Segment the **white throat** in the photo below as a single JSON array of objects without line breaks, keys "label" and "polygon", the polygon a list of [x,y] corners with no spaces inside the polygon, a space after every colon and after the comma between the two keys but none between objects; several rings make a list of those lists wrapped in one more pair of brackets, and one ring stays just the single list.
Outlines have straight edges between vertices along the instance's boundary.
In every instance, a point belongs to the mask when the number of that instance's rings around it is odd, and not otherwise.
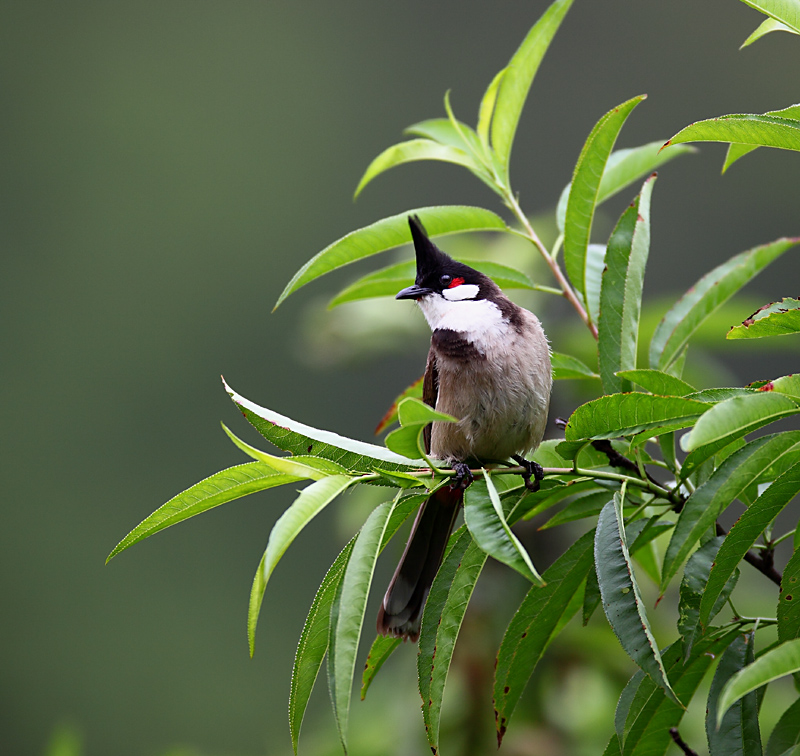
[{"label": "white throat", "polygon": [[[508,326],[496,304],[486,299],[475,300],[469,299],[452,300],[436,292],[420,298],[418,303],[432,331],[439,329],[447,329],[462,333],[477,346],[483,346],[490,338],[499,336],[505,332]],[[464,284],[453,290],[464,289]]]}]

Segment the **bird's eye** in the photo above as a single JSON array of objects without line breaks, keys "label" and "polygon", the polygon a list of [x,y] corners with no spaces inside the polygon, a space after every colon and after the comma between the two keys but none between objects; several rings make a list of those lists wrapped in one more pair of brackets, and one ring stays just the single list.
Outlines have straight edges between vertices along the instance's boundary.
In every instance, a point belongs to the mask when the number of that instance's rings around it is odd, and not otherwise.
[{"label": "bird's eye", "polygon": [[452,279],[450,275],[445,274],[440,277],[440,284],[445,288],[449,287],[450,284]]}]

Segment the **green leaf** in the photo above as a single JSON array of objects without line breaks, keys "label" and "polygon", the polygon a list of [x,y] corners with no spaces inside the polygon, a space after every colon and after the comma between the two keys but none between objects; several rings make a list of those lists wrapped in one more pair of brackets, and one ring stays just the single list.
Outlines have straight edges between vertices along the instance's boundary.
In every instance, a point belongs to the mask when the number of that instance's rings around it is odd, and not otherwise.
[{"label": "green leaf", "polygon": [[197,483],[171,499],[150,515],[125,536],[114,548],[107,558],[106,563],[119,553],[150,536],[175,524],[220,505],[255,492],[298,481],[302,478],[278,472],[262,462],[251,462],[223,470]]},{"label": "green leaf", "polygon": [[777,392],[769,391],[734,397],[721,402],[715,405],[699,419],[693,429],[681,439],[681,447],[688,452],[708,444],[726,444],[759,428],[788,416],[800,413],[800,407],[786,396]]},{"label": "green leaf", "polygon": [[790,27],[794,31],[800,34],[800,2],[797,0],[741,0],[747,5]]},{"label": "green leaf", "polygon": [[800,636],[800,550],[795,550],[788,562],[783,572],[780,595],[777,609],[778,631],[778,637],[780,641],[792,640]]},{"label": "green leaf", "polygon": [[653,394],[665,396],[685,396],[696,391],[694,387],[679,378],[664,372],[652,369],[635,369],[619,371],[618,376],[633,383]]},{"label": "green leaf", "polygon": [[665,397],[639,393],[606,395],[580,406],[571,415],[565,430],[566,441],[576,441],[589,438],[604,439],[637,434],[643,431],[665,432],[688,426],[710,408],[709,404],[679,397]]},{"label": "green leaf", "polygon": [[700,620],[704,625],[708,623],[713,608],[726,583],[742,559],[765,529],[800,491],[800,460],[769,486],[741,516],[730,530],[715,560],[700,606]]},{"label": "green leaf", "polygon": [[412,458],[416,458],[421,460],[420,448],[421,442],[421,437],[425,424],[416,424],[414,425],[408,425],[398,428],[391,432],[386,436],[385,441],[387,448],[397,454]]},{"label": "green leaf", "polygon": [[465,528],[461,528],[451,538],[451,546],[435,578],[425,605],[419,641],[418,668],[419,688],[422,700],[422,710],[428,741],[434,753],[438,752],[438,745],[442,698],[455,644],[472,592],[486,560],[486,554],[474,543],[470,534]]},{"label": "green leaf", "polygon": [[489,475],[483,470],[484,481],[477,481],[466,490],[464,500],[464,515],[466,524],[476,543],[486,553],[515,570],[532,582],[542,585],[542,579],[536,570],[526,550],[511,529],[505,517],[499,495]]},{"label": "green leaf", "polygon": [[399,403],[404,399],[408,397],[417,398],[422,398],[424,376],[423,375],[404,390],[395,400],[391,406],[375,428],[375,434],[377,435],[397,421],[397,411]]},{"label": "green leaf", "polygon": [[716,461],[717,465],[735,451],[745,445],[744,439],[740,438],[730,442],[722,441],[716,444],[709,444],[698,448],[688,454],[683,463],[679,476],[681,480],[685,480],[696,473],[707,460],[716,455]]},{"label": "green leaf", "polygon": [[496,103],[499,87],[506,72],[505,68],[499,71],[495,76],[484,94],[480,104],[478,120],[476,131],[485,149],[489,149],[489,131]]},{"label": "green leaf", "polygon": [[483,147],[477,133],[468,124],[449,118],[435,118],[416,123],[404,129],[404,134],[423,137],[443,144],[458,148],[467,153],[478,154],[482,153]]},{"label": "green leaf", "polygon": [[761,308],[738,326],[733,326],[726,335],[726,339],[744,339],[793,334],[800,332],[800,299],[785,298],[777,302],[773,302]]},{"label": "green leaf", "polygon": [[622,497],[615,493],[614,500],[605,506],[599,517],[595,541],[595,562],[604,611],[611,626],[624,649],[639,667],[679,705],[681,704],[671,687],[656,643],[651,631],[632,565],[628,549],[622,513]]},{"label": "green leaf", "polygon": [[358,648],[367,600],[375,566],[389,519],[395,503],[386,502],[375,508],[363,525],[357,537],[341,581],[341,594],[336,624],[331,626],[329,636],[331,647],[329,659],[329,676],[332,684],[331,696],[340,737],[345,753],[347,749],[347,730],[352,687]]},{"label": "green leaf", "polygon": [[600,293],[605,266],[606,244],[589,244],[586,251],[585,270],[585,286],[586,290],[585,301],[588,312],[593,323],[597,323],[599,319],[600,303]]},{"label": "green leaf", "polygon": [[727,682],[747,665],[753,663],[755,633],[739,634],[722,655],[713,679],[708,698],[706,718],[706,732],[709,744],[710,756],[762,756],[761,738],[758,721],[758,705],[757,694],[753,692],[740,698],[737,706],[728,710],[724,716],[717,716],[717,708],[720,694]]},{"label": "green leaf", "polygon": [[450,415],[437,411],[417,398],[405,398],[398,404],[398,413],[400,424],[403,426],[425,424],[432,422],[457,422],[457,419]]},{"label": "green leaf", "polygon": [[355,540],[354,536],[342,550],[327,572],[315,596],[303,627],[294,660],[289,701],[289,718],[290,732],[294,753],[297,754],[299,734],[308,702],[328,647],[331,607],[353,547]]},{"label": "green leaf", "polygon": [[545,585],[531,587],[509,624],[498,652],[495,668],[494,693],[495,720],[499,741],[503,738],[511,716],[537,663],[555,634],[556,629],[566,615],[570,601],[593,568],[593,531],[583,535],[561,556],[547,570],[544,575]]},{"label": "green leaf", "polygon": [[[664,148],[662,139],[634,148],[630,148],[613,151],[607,160],[598,191],[596,205],[598,206],[645,175],[650,174],[663,164],[681,155],[696,152],[696,148],[686,145],[680,145]],[[571,184],[570,182],[563,190],[557,206],[557,225],[560,232],[564,231],[566,210]]]},{"label": "green leaf", "polygon": [[[724,174],[731,165],[742,157],[759,148],[757,145],[730,143],[722,170]],[[793,105],[779,110],[769,111],[763,115],[774,116],[796,119],[800,118],[800,105]]]},{"label": "green leaf", "polygon": [[371,162],[359,182],[354,194],[355,200],[367,184],[379,175],[389,169],[402,164],[417,161],[434,160],[452,163],[465,167],[488,183],[492,180],[484,168],[469,154],[461,149],[427,139],[415,139],[393,145],[382,152]]},{"label": "green leaf", "polygon": [[554,380],[583,379],[596,379],[600,376],[593,371],[582,362],[576,358],[570,355],[554,352],[551,356]]},{"label": "green leaf", "polygon": [[538,530],[544,530],[561,524],[599,515],[605,505],[611,500],[612,492],[607,490],[600,490],[577,498],[550,518],[547,522],[540,526]]},{"label": "green leaf", "polygon": [[564,234],[564,260],[567,273],[574,286],[586,298],[586,252],[590,239],[591,226],[597,202],[600,184],[606,164],[622,126],[630,113],[646,96],[642,95],[627,101],[608,112],[597,122],[584,145],[574,171],[565,215]]},{"label": "green leaf", "polygon": [[739,254],[706,274],[680,298],[666,314],[655,330],[650,347],[650,366],[666,371],[678,358],[691,337],[701,324],[734,294],[773,261],[797,243],[799,239],[784,238]]},{"label": "green leaf", "polygon": [[700,538],[714,523],[718,517],[748,486],[757,481],[760,476],[787,455],[792,459],[800,446],[800,431],[791,431],[762,437],[751,441],[724,460],[707,481],[697,488],[688,498],[680,515],[666,552],[662,569],[662,592]]},{"label": "green leaf", "polygon": [[783,31],[796,34],[800,34],[799,32],[791,28],[785,24],[772,18],[769,18],[765,20],[752,32],[741,46],[740,49],[743,49],[767,34],[777,31]]},{"label": "green leaf", "polygon": [[[684,650],[687,659],[691,652],[695,642],[704,633],[700,621],[700,610],[701,602],[715,558],[724,539],[721,535],[710,539],[691,555],[685,567],[683,579],[680,586],[680,593],[678,630],[683,640]],[[717,597],[706,623],[721,610],[735,586],[738,579],[738,571],[734,571]]]},{"label": "green leaf", "polygon": [[[663,688],[655,684],[650,677],[638,672],[631,680],[620,698],[614,723],[624,739],[624,755],[629,756],[662,756],[672,742],[669,733],[670,727],[678,727],[686,710],[666,696]],[[664,653],[663,660],[676,694],[688,704],[714,660],[736,636],[735,631],[715,640],[701,639],[685,663],[682,643],[674,643]]]},{"label": "green leaf", "polygon": [[277,447],[294,455],[310,455],[331,460],[353,472],[369,473],[375,465],[386,469],[407,471],[414,468],[412,460],[395,454],[383,447],[347,438],[331,432],[314,428],[298,422],[255,404],[233,391],[228,385],[224,384],[227,391],[245,417],[261,435]]},{"label": "green leaf", "polygon": [[602,600],[596,570],[593,563],[592,567],[587,575],[584,593],[582,612],[582,625],[587,626],[598,605],[600,604]]},{"label": "green leaf", "polygon": [[380,669],[389,656],[395,651],[402,642],[402,638],[396,637],[378,635],[373,643],[367,658],[362,676],[361,701],[365,700],[369,687]]},{"label": "green leaf", "polygon": [[348,234],[327,247],[302,266],[286,286],[276,302],[275,309],[291,294],[306,284],[327,273],[356,261],[410,242],[411,235],[407,220],[410,215],[418,215],[431,237],[458,232],[486,230],[506,230],[507,226],[499,216],[482,208],[463,206],[434,206],[409,211],[385,218]]},{"label": "green leaf", "polygon": [[792,705],[787,708],[774,728],[770,736],[764,756],[797,756],[797,747],[800,743],[800,699],[796,699]]},{"label": "green leaf", "polygon": [[353,484],[354,479],[345,475],[333,475],[314,482],[302,491],[295,501],[281,516],[274,525],[269,537],[267,546],[255,575],[251,591],[248,613],[248,637],[251,657],[254,653],[256,628],[261,605],[269,577],[280,559],[296,537],[309,522],[336,497]]},{"label": "green leaf", "polygon": [[777,116],[753,114],[731,114],[711,119],[696,122],[684,128],[669,140],[666,145],[689,142],[705,141],[716,142],[727,142],[748,145],[765,146],[796,151],[800,150],[800,122],[794,119]]},{"label": "green leaf", "polygon": [[599,368],[604,392],[608,394],[631,390],[630,382],[617,375],[618,371],[635,369],[636,365],[643,284],[650,243],[650,203],[655,177],[654,173],[644,184],[640,193],[622,215],[609,240],[605,257],[606,269],[602,277],[600,296],[600,311],[598,325],[598,344]]},{"label": "green leaf", "polygon": [[507,174],[511,149],[521,113],[531,85],[542,59],[563,19],[572,4],[572,0],[555,0],[529,32],[507,66],[497,93],[491,127],[491,136],[492,146]]}]

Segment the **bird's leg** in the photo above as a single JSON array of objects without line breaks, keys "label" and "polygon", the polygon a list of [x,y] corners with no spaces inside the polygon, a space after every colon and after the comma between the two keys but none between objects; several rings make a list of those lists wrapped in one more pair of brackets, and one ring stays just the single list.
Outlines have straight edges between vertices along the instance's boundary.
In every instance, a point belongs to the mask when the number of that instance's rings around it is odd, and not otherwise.
[{"label": "bird's leg", "polygon": [[463,462],[456,462],[452,464],[452,468],[456,473],[449,487],[454,490],[458,489],[465,490],[473,482],[474,477],[469,467],[469,465]]},{"label": "bird's leg", "polygon": [[[525,469],[526,472],[522,474],[525,486],[529,491],[538,491],[540,487],[540,482],[544,476],[544,471],[540,464],[533,461],[528,461],[520,455],[513,455],[512,459]],[[534,480],[530,480],[533,476]]]}]

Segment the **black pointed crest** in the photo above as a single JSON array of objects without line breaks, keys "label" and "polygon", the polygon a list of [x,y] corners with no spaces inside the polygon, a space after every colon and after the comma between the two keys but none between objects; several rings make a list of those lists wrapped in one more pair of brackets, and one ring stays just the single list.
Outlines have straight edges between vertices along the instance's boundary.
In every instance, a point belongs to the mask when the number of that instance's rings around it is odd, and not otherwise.
[{"label": "black pointed crest", "polygon": [[416,268],[417,272],[416,279],[418,283],[427,278],[430,274],[434,273],[453,261],[450,257],[436,246],[428,237],[424,227],[418,216],[409,216],[408,220],[415,248],[416,258]]}]

